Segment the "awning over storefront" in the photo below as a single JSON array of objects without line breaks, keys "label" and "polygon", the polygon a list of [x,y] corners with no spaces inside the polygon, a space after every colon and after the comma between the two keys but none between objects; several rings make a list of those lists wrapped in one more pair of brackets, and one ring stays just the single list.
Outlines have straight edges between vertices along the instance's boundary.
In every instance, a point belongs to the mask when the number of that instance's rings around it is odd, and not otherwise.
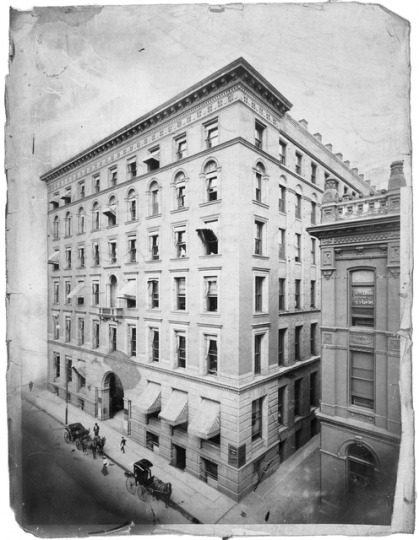
[{"label": "awning over storefront", "polygon": [[86,378],[85,366],[85,362],[79,361],[77,361],[72,367],[72,369],[78,373],[81,376],[85,378]]},{"label": "awning over storefront", "polygon": [[159,419],[160,418],[167,422],[171,425],[174,426],[187,422],[188,418],[188,393],[174,390],[168,402],[165,407],[159,415]]},{"label": "awning over storefront", "polygon": [[189,433],[203,439],[208,439],[220,434],[220,403],[207,399],[203,399],[191,423],[188,427],[188,433]]},{"label": "awning over storefront", "polygon": [[83,296],[80,294],[84,288],[85,285],[84,282],[82,283],[78,283],[78,285],[72,290],[70,292],[67,296],[68,299],[78,296]]},{"label": "awning over storefront", "polygon": [[49,256],[48,260],[48,264],[59,264],[59,251],[55,251],[52,255]]},{"label": "awning over storefront", "polygon": [[161,386],[155,383],[149,382],[144,392],[136,402],[136,406],[142,413],[147,414],[158,412],[161,410]]},{"label": "awning over storefront", "polygon": [[134,280],[130,280],[117,294],[117,298],[132,299],[136,299],[136,281]]}]

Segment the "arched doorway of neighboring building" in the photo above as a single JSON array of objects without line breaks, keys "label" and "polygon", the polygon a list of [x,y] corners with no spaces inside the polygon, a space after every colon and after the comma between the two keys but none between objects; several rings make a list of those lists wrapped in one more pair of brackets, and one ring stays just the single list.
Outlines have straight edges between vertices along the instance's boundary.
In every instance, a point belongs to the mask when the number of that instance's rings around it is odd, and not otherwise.
[{"label": "arched doorway of neighboring building", "polygon": [[109,284],[110,288],[110,307],[116,307],[116,299],[117,283],[117,279],[113,274],[110,278]]},{"label": "arched doorway of neighboring building", "polygon": [[124,391],[122,383],[119,377],[115,373],[111,372],[106,375],[104,382],[102,393],[102,407],[103,419],[113,418],[119,411],[123,411],[124,407]]},{"label": "arched doorway of neighboring building", "polygon": [[365,446],[357,444],[351,444],[348,448],[348,482],[349,492],[359,492],[365,493],[376,488],[376,461],[371,451]]}]

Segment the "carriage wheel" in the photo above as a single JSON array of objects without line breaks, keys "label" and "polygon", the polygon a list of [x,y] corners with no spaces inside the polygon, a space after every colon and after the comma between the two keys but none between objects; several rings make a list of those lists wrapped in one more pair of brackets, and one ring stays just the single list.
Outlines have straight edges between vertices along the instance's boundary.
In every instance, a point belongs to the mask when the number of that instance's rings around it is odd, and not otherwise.
[{"label": "carriage wheel", "polygon": [[78,438],[76,441],[76,446],[77,450],[81,450],[81,444]]},{"label": "carriage wheel", "polygon": [[126,482],[126,486],[127,490],[130,494],[134,495],[136,490],[135,480],[134,477],[130,476],[131,477],[127,477]]},{"label": "carriage wheel", "polygon": [[139,486],[137,492],[138,498],[143,502],[147,500],[147,491],[145,487],[143,486]]},{"label": "carriage wheel", "polygon": [[70,437],[67,431],[65,431],[64,435],[64,439],[66,443],[70,443]]}]

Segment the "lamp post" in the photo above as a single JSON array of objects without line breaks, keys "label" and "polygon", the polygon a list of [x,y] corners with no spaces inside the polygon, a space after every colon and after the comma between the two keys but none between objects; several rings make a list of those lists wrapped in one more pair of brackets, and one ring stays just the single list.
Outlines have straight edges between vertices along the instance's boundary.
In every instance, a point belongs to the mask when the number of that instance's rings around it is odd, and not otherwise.
[{"label": "lamp post", "polygon": [[66,405],[65,410],[65,425],[69,424],[68,423],[68,390],[69,374],[68,370],[69,362],[67,358],[65,360],[66,384],[65,385],[65,401]]}]

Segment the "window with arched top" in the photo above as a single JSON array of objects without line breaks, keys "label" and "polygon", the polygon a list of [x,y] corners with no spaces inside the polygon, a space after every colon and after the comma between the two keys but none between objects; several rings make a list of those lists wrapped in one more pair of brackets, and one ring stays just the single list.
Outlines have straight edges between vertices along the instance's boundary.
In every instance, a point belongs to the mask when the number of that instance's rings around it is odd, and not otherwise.
[{"label": "window with arched top", "polygon": [[279,185],[278,204],[278,208],[279,212],[284,213],[286,212],[286,187],[284,183],[283,184],[281,179],[281,183]]},{"label": "window with arched top", "polygon": [[78,233],[81,234],[85,232],[85,213],[83,207],[80,207],[79,211],[78,212]]},{"label": "window with arched top", "polygon": [[107,217],[108,221],[108,227],[115,226],[117,223],[117,201],[115,196],[110,196],[108,204],[106,208],[103,212],[103,214]]},{"label": "window with arched top", "polygon": [[72,226],[71,228],[72,222],[72,220],[70,212],[67,212],[65,216],[65,236],[67,237],[71,236],[72,232]]},{"label": "window with arched top", "polygon": [[375,271],[371,269],[365,269],[363,268],[350,271],[350,325],[354,326],[375,327]]},{"label": "window with arched top", "polygon": [[150,185],[149,191],[150,197],[149,215],[152,216],[160,214],[160,200],[159,185],[157,181],[153,181]]},{"label": "window with arched top", "polygon": [[376,483],[376,461],[371,451],[363,445],[354,443],[350,445],[347,450],[348,462],[349,487],[350,491],[355,491],[359,488],[363,490],[370,488],[374,488]]},{"label": "window with arched top", "polygon": [[311,224],[316,224],[316,218],[317,202],[317,198],[315,194],[313,194],[313,197],[311,201]]},{"label": "window with arched top", "polygon": [[53,238],[54,240],[59,239],[59,217],[57,216],[55,216],[53,223]]},{"label": "window with arched top", "polygon": [[206,199],[208,202],[217,200],[219,198],[218,193],[219,193],[217,165],[215,161],[211,160],[206,165],[204,169],[205,179],[206,195]]},{"label": "window with arched top", "polygon": [[92,207],[92,230],[99,230],[100,226],[100,212],[99,203],[95,202]]},{"label": "window with arched top", "polygon": [[175,208],[180,209],[186,207],[186,180],[185,175],[182,171],[176,174],[174,181],[175,195]]},{"label": "window with arched top", "polygon": [[256,201],[261,202],[262,202],[263,194],[263,187],[264,175],[266,174],[265,169],[265,168],[262,163],[258,162],[256,165],[255,170],[255,192],[254,196]]},{"label": "window with arched top", "polygon": [[135,221],[137,218],[137,195],[134,189],[131,189],[128,193],[127,202],[128,200],[128,220],[131,221]]}]

